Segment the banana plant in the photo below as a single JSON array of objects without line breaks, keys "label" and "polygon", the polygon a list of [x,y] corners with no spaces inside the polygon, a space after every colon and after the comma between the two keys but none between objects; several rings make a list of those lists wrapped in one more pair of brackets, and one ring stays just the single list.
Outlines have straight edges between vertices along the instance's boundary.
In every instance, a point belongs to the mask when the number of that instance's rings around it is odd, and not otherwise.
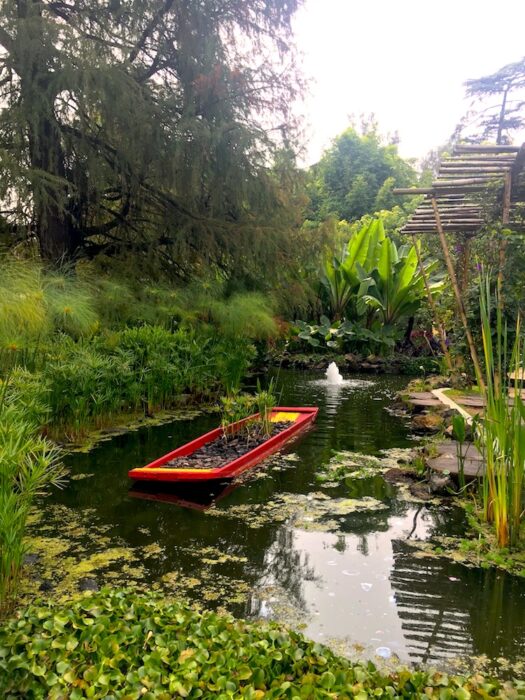
[{"label": "banana plant", "polygon": [[351,237],[341,258],[334,256],[331,260],[327,260],[324,265],[322,281],[328,292],[333,319],[340,320],[344,315],[351,298],[355,295],[359,288],[362,280],[361,269],[370,272],[377,266],[382,244],[386,238],[382,220],[375,220],[362,227],[356,234]]},{"label": "banana plant", "polygon": [[[377,264],[372,270],[367,270],[361,265],[357,266],[361,282],[357,293],[358,299],[357,306],[358,312],[362,314],[371,309],[384,326],[396,326],[401,319],[412,316],[418,309],[426,293],[424,278],[418,266],[418,252],[415,246],[404,245],[398,250],[392,239],[386,238],[381,243]],[[432,294],[437,293],[443,286],[443,278],[433,275],[439,262],[435,261],[427,261],[422,264]]]},{"label": "banana plant", "polygon": [[307,341],[312,347],[319,347],[324,343],[328,347],[334,348],[340,345],[338,341],[344,337],[353,335],[352,325],[348,322],[343,322],[337,321],[331,323],[329,317],[321,316],[319,325],[312,325],[300,320],[296,320],[296,325],[299,331],[298,336],[301,339]]}]

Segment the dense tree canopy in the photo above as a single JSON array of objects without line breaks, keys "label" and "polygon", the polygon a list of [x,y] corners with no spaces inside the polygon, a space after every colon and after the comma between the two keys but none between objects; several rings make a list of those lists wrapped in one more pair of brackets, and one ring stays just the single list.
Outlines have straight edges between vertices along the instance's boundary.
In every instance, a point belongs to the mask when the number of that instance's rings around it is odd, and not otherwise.
[{"label": "dense tree canopy", "polygon": [[[4,216],[15,234],[36,236],[42,255],[49,260],[121,249],[144,250],[152,246],[173,265],[204,255],[220,260],[242,245],[243,237],[265,233],[287,223],[294,194],[282,194],[288,168],[293,167],[294,123],[290,110],[300,87],[290,46],[290,21],[301,0],[111,0],[107,3],[88,0],[3,0],[0,22],[0,152],[2,175],[0,194]],[[273,168],[276,153],[280,153],[280,168]]]},{"label": "dense tree canopy", "polygon": [[383,209],[390,209],[398,203],[392,192],[393,187],[406,186],[416,181],[416,174],[412,166],[398,155],[396,143],[392,142],[384,144],[375,123],[364,123],[361,134],[352,126],[337,137],[318,163],[311,170],[311,182],[309,188],[311,200],[310,218],[320,220],[332,216],[350,221],[358,219],[364,215]]}]

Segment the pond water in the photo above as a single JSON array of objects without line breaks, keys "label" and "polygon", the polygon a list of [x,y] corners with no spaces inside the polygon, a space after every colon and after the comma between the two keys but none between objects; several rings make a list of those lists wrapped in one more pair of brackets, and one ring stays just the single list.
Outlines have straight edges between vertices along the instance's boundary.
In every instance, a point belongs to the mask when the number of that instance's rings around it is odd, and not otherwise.
[{"label": "pond water", "polygon": [[[446,534],[461,534],[464,526],[463,512],[452,507],[414,502],[376,472],[357,479],[318,481],[339,450],[384,458],[384,451],[415,446],[406,423],[386,410],[396,392],[407,380],[399,377],[356,377],[340,386],[327,386],[320,373],[287,370],[280,374],[281,405],[317,405],[321,409],[315,427],[261,466],[249,472],[237,486],[216,485],[211,489],[130,491],[127,469],[145,464],[217,424],[217,415],[206,415],[139,430],[104,442],[87,454],[70,454],[67,459],[72,478],[67,488],[45,500],[36,530],[51,538],[58,533],[75,544],[67,551],[55,541],[57,580],[61,569],[79,569],[101,581],[134,579],[145,588],[157,586],[210,607],[226,608],[238,616],[280,619],[299,628],[316,640],[326,642],[355,657],[396,655],[402,662],[440,664],[489,657],[516,670],[525,656],[525,581],[503,573],[469,568],[446,559],[421,557],[410,543]],[[356,463],[367,465],[366,459],[355,456]]]}]

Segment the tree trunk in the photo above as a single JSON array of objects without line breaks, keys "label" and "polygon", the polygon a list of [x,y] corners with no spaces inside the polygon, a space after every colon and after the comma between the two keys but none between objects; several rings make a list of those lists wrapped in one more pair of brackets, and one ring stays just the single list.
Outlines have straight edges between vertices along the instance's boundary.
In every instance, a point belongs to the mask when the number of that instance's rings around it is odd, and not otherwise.
[{"label": "tree trunk", "polygon": [[19,45],[25,48],[16,55],[17,71],[20,75],[21,95],[21,108],[26,117],[33,203],[34,230],[39,242],[41,255],[46,261],[55,264],[72,259],[80,243],[80,232],[73,219],[74,197],[67,185],[65,157],[62,145],[60,129],[54,113],[55,88],[52,82],[57,79],[48,67],[51,60],[50,50],[46,43],[40,5],[36,0],[18,0],[18,33]]}]

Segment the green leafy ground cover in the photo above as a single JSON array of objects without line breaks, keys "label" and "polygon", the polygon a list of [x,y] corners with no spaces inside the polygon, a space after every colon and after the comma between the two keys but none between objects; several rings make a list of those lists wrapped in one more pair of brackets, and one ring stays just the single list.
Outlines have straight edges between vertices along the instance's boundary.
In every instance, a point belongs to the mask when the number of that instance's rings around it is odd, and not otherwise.
[{"label": "green leafy ground cover", "polygon": [[106,590],[65,605],[30,606],[0,630],[0,689],[3,698],[101,698],[112,699],[159,698],[168,700],[175,697],[227,699],[232,698],[359,698],[431,698],[463,700],[494,697],[525,698],[525,684],[519,681],[503,683],[478,676],[469,678],[428,671],[409,671],[405,669],[383,674],[372,663],[355,664],[296,633],[273,624],[250,623],[209,612],[199,613],[179,603],[167,602],[151,594],[135,594],[128,590]]}]

